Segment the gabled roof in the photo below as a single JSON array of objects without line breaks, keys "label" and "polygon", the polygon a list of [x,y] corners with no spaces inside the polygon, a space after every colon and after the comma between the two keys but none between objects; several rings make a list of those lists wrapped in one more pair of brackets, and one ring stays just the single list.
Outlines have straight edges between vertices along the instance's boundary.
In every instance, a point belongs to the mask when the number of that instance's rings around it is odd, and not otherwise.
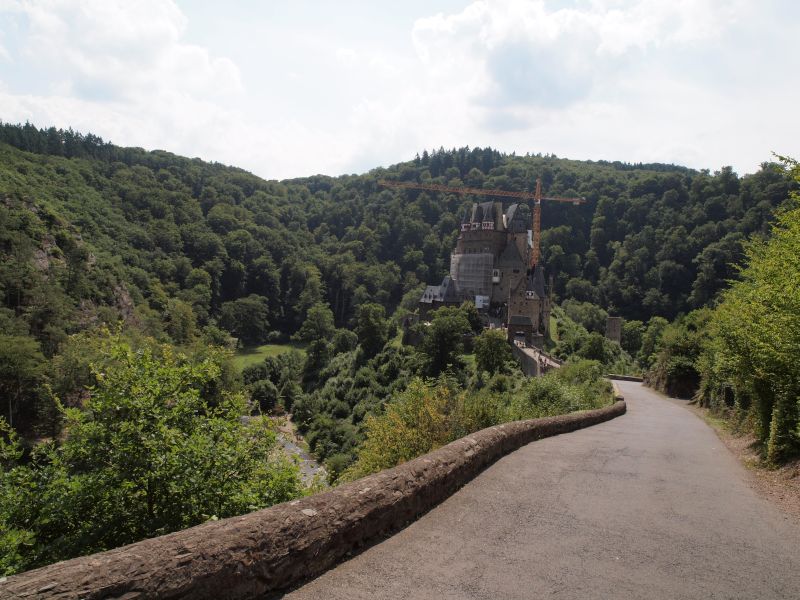
[{"label": "gabled roof", "polygon": [[497,262],[498,266],[513,267],[520,267],[524,268],[525,262],[521,256],[515,242],[509,241],[503,251],[498,258]]},{"label": "gabled roof", "polygon": [[545,298],[545,288],[544,267],[541,263],[535,266],[533,275],[528,277],[528,286],[525,291],[534,291],[539,298]]},{"label": "gabled roof", "polygon": [[459,302],[459,296],[457,286],[455,281],[448,275],[444,277],[444,278],[440,287],[442,290],[443,301],[448,302]]},{"label": "gabled roof", "polygon": [[507,210],[506,215],[506,220],[507,224],[510,224],[514,217],[519,205],[515,203],[516,204],[511,204]]},{"label": "gabled roof", "polygon": [[529,224],[523,216],[523,214],[520,210],[520,204],[511,204],[507,210],[506,215],[506,226],[507,230],[513,233],[524,233],[528,228]]},{"label": "gabled roof", "polygon": [[443,278],[441,285],[435,286],[427,286],[420,300],[421,303],[433,304],[433,302],[458,303],[460,299],[456,282],[448,275]]}]

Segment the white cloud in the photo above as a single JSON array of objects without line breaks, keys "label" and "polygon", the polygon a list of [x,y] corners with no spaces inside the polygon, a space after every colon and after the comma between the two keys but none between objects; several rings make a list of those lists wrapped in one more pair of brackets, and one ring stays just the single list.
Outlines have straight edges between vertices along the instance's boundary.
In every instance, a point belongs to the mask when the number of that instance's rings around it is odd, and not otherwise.
[{"label": "white cloud", "polygon": [[139,0],[135,2],[92,0],[44,0],[39,2],[26,2],[20,7],[28,22],[28,36],[21,52],[28,62],[53,79],[54,85],[63,89],[66,82],[74,95],[91,99],[95,96],[139,102],[144,89],[153,94],[180,92],[216,96],[243,91],[236,65],[224,58],[212,58],[204,48],[182,42],[181,38],[186,26],[186,18],[171,1]]},{"label": "white cloud", "polygon": [[638,2],[594,2],[589,9],[566,8],[550,11],[543,0],[477,0],[458,14],[433,16],[416,21],[413,33],[416,48],[421,60],[440,75],[462,82],[469,97],[500,106],[519,104],[550,106],[567,105],[590,95],[597,79],[612,76],[629,62],[625,54],[704,41],[717,37],[737,16],[739,3],[703,0],[664,2],[660,0],[642,0]]},{"label": "white cloud", "polygon": [[45,126],[52,124],[96,133],[120,143],[165,148],[191,155],[218,156],[214,149],[232,143],[226,139],[242,118],[234,106],[245,91],[237,67],[229,59],[211,56],[205,48],[182,41],[187,19],[171,1],[139,0],[135,2],[96,0],[46,0],[5,5],[6,15],[24,35],[12,59],[25,63],[28,78],[39,93],[21,92],[14,87],[25,87],[25,81],[2,81],[4,90],[0,98],[3,119],[8,121],[27,120]]},{"label": "white cloud", "polygon": [[[753,171],[761,161],[770,159],[770,144],[788,144],[800,131],[782,120],[789,131],[771,127],[776,136],[769,141],[762,138],[757,106],[771,102],[781,115],[789,113],[798,99],[798,87],[786,82],[786,57],[767,64],[761,57],[745,77],[736,68],[737,61],[753,62],[753,47],[743,47],[739,35],[762,36],[768,31],[771,38],[783,29],[775,7],[741,1],[705,0],[632,0],[628,1],[598,0],[555,10],[541,0],[477,0],[457,14],[440,14],[416,21],[413,33],[416,50],[423,65],[450,98],[458,98],[469,107],[459,112],[472,118],[461,122],[459,142],[476,144],[481,139],[505,150],[553,152],[578,158],[603,158],[636,161],[673,161],[701,168],[732,164],[741,170]],[[764,87],[748,87],[747,79],[764,81]]]},{"label": "white cloud", "polygon": [[757,3],[735,0],[582,0],[557,8],[541,0],[475,0],[458,11],[417,18],[412,30],[397,31],[393,45],[338,33],[343,23],[326,22],[323,29],[312,29],[300,8],[291,8],[295,30],[284,21],[271,24],[269,10],[260,6],[241,12],[258,24],[243,36],[236,29],[220,43],[214,23],[190,43],[193,3],[184,3],[185,13],[171,0],[0,0],[0,118],[6,121],[29,120],[41,126],[56,125],[90,131],[120,144],[164,148],[178,153],[235,164],[265,176],[280,177],[359,171],[409,158],[422,148],[490,145],[506,151],[555,153],[580,158],[678,162],[712,169],[727,163],[750,172],[774,150],[790,153],[800,134],[796,119],[789,118],[800,101],[800,91],[788,76],[800,66],[792,47],[796,36],[774,0]]}]

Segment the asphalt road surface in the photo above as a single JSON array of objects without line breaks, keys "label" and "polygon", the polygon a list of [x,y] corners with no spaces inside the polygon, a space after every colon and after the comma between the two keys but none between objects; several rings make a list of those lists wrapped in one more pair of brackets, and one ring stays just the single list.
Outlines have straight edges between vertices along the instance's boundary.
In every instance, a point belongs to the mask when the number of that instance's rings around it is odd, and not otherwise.
[{"label": "asphalt road surface", "polygon": [[619,382],[628,404],[628,414],[591,428],[535,442],[498,461],[453,496],[408,527],[285,596],[286,600],[317,599],[482,599],[585,598],[800,599],[800,526],[748,487],[743,468],[704,422],[678,403],[661,397],[637,383]]}]

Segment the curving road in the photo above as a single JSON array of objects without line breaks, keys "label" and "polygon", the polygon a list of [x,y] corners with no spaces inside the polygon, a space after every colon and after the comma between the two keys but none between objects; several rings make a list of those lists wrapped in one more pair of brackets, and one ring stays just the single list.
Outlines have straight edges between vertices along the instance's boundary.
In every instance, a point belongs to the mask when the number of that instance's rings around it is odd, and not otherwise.
[{"label": "curving road", "polygon": [[400,532],[285,596],[286,600],[317,599],[480,599],[495,600],[545,598],[689,598],[800,599],[800,525],[755,494],[746,484],[744,470],[705,423],[675,401],[667,400],[637,383],[619,382],[628,403],[628,414],[585,430],[535,442],[501,459],[449,499]]}]

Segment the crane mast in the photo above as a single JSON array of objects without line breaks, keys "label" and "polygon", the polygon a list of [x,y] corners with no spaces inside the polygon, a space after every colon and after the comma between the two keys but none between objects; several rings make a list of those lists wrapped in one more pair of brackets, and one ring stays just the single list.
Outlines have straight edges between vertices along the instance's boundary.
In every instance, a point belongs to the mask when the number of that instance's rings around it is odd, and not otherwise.
[{"label": "crane mast", "polygon": [[537,177],[535,192],[519,192],[495,189],[489,189],[466,187],[456,187],[439,184],[430,184],[389,180],[379,180],[378,184],[385,187],[462,194],[469,194],[512,198],[527,201],[533,201],[532,222],[532,246],[529,267],[532,271],[540,259],[541,215],[541,205],[542,201],[571,203],[579,206],[587,201],[582,197],[543,197],[541,178]]}]

